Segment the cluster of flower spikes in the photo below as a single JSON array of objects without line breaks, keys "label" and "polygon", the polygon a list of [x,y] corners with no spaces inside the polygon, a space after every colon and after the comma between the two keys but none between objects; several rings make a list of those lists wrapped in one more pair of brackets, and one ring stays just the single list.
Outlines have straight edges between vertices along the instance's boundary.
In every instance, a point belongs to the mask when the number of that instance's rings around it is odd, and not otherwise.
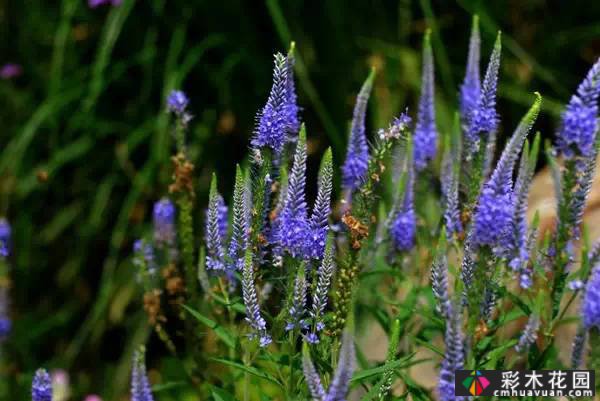
[{"label": "cluster of flower spikes", "polygon": [[306,382],[310,392],[313,401],[345,401],[355,367],[355,350],[353,337],[347,329],[342,336],[340,352],[337,366],[331,381],[329,387],[326,391],[322,384],[321,378],[312,361],[308,346],[304,343],[303,352],[303,370]]},{"label": "cluster of flower spikes", "polygon": [[305,259],[319,259],[323,257],[327,233],[329,229],[329,217],[331,210],[331,199],[333,170],[331,149],[327,150],[323,157],[319,174],[317,196],[309,219],[305,196],[306,176],[306,133],[304,127],[302,127],[297,141],[293,164],[286,184],[285,199],[272,227],[275,244],[293,256]]},{"label": "cluster of flower spikes", "polygon": [[571,99],[562,115],[562,120],[561,125],[557,134],[557,146],[559,150],[565,157],[570,158],[577,155],[585,157],[589,157],[594,153],[596,133],[598,129],[598,100],[600,93],[600,57],[590,70],[585,78]]}]

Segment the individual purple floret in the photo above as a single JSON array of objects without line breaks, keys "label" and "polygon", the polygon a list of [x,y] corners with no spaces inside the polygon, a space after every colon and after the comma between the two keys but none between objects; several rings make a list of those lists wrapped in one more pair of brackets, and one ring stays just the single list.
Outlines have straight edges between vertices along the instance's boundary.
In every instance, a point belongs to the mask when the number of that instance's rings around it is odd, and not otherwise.
[{"label": "individual purple floret", "polygon": [[346,159],[342,167],[342,179],[343,187],[346,192],[351,193],[361,185],[364,180],[368,168],[369,152],[365,130],[366,109],[372,88],[376,71],[372,70],[362,87],[356,99],[347,150]]},{"label": "individual purple floret", "polygon": [[278,155],[281,151],[286,141],[286,134],[290,121],[288,113],[288,101],[290,98],[287,90],[289,83],[289,72],[290,64],[287,58],[280,53],[276,53],[274,57],[273,81],[272,86],[267,102],[257,116],[257,123],[251,144],[254,148],[269,147]]},{"label": "individual purple floret", "polygon": [[479,28],[479,19],[476,14],[473,18],[467,61],[466,74],[460,89],[460,94],[459,98],[461,118],[463,123],[467,123],[470,115],[477,105],[481,92],[480,65],[480,46],[481,44]]},{"label": "individual purple floret", "polygon": [[430,40],[430,31],[427,31],[424,41],[423,50],[423,59],[421,89],[421,93],[418,108],[418,113],[413,140],[414,146],[414,163],[417,171],[422,170],[430,160],[434,158],[437,150],[437,138],[438,136],[435,119],[434,65],[433,55]]},{"label": "individual purple floret", "polygon": [[329,228],[329,216],[331,212],[331,200],[333,172],[332,155],[331,148],[326,150],[321,163],[318,180],[318,190],[317,195],[310,219],[310,227],[311,237],[308,242],[307,247],[307,251],[310,257],[319,259],[323,257],[327,235]]},{"label": "individual purple floret", "polygon": [[583,281],[578,279],[574,280],[572,280],[568,282],[567,287],[572,291],[577,291],[583,289],[585,285]]},{"label": "individual purple floret", "polygon": [[32,401],[52,401],[52,383],[51,378],[48,372],[44,369],[38,369],[35,374],[32,384],[31,389],[31,393]]},{"label": "individual purple floret", "polygon": [[306,132],[304,126],[302,126],[296,148],[293,165],[288,180],[286,199],[282,210],[278,217],[277,238],[279,245],[295,257],[305,258],[310,257],[307,251],[310,237],[307,235],[310,231],[310,226],[307,216],[307,206],[305,198],[306,166]]},{"label": "individual purple floret", "polygon": [[131,401],[153,401],[153,397],[149,381],[147,376],[145,362],[145,352],[143,348],[134,352],[131,375]]},{"label": "individual purple floret", "polygon": [[511,231],[514,213],[514,198],[512,180],[514,166],[524,142],[536,119],[541,105],[541,96],[536,93],[536,100],[528,112],[523,118],[506,146],[492,175],[481,191],[475,213],[473,239],[476,245],[487,245],[500,254],[511,248]]},{"label": "individual purple floret", "polygon": [[518,341],[518,343],[515,347],[515,350],[519,353],[523,353],[537,340],[539,327],[541,322],[539,317],[533,313],[529,318],[527,323]]},{"label": "individual purple floret", "polygon": [[298,272],[295,279],[293,294],[291,301],[291,305],[288,311],[289,315],[285,330],[288,331],[298,328],[299,329],[305,328],[306,324],[305,320],[308,284],[306,280],[305,272],[306,266],[302,264],[298,267]]},{"label": "individual purple floret", "polygon": [[166,198],[164,198],[154,204],[153,211],[153,220],[154,240],[157,246],[171,248],[174,246],[176,237],[176,226],[175,222],[176,210],[175,206],[172,201]]},{"label": "individual purple floret", "polygon": [[174,90],[170,92],[167,98],[167,110],[172,113],[176,114],[177,116],[181,116],[185,115],[187,108],[189,104],[189,100],[187,96],[183,91],[179,90]]},{"label": "individual purple floret", "polygon": [[206,270],[218,272],[225,270],[224,251],[224,237],[220,225],[220,204],[219,200],[223,199],[217,191],[217,186],[216,175],[213,173],[210,189],[208,210],[206,216],[205,236],[206,252]]},{"label": "individual purple floret", "polygon": [[412,154],[411,155],[412,148],[409,144],[405,164],[405,182],[403,194],[398,201],[399,204],[395,206],[392,211],[393,219],[390,226],[390,236],[395,248],[399,251],[408,251],[413,248],[415,240],[416,230],[416,215],[414,209],[414,170]]},{"label": "individual purple floret", "polygon": [[455,371],[463,369],[464,359],[464,338],[461,325],[462,325],[461,313],[456,306],[448,302],[447,307],[448,312],[446,322],[445,345],[446,346],[445,355],[441,367],[438,388],[441,401],[454,401],[462,398],[455,396]]},{"label": "individual purple floret", "polygon": [[0,257],[6,258],[10,255],[11,241],[11,234],[12,232],[11,227],[7,220],[3,218],[0,218]]},{"label": "individual purple floret", "polygon": [[467,150],[467,154],[472,154],[476,149],[478,145],[480,136],[483,132],[488,134],[497,130],[498,122],[498,115],[496,111],[496,98],[498,75],[500,63],[501,49],[501,36],[499,32],[490,58],[482,86],[480,95],[476,107],[472,109],[468,116],[468,127],[466,131]]},{"label": "individual purple floret", "polygon": [[593,154],[596,134],[598,127],[598,98],[600,94],[600,59],[598,59],[579,86],[576,93],[572,96],[570,101],[562,115],[562,120],[560,128],[557,134],[557,147],[564,156],[568,158],[578,155],[588,157]]},{"label": "individual purple floret", "polygon": [[596,265],[592,272],[589,280],[586,286],[582,307],[583,326],[589,330],[595,327],[600,330],[600,265]]},{"label": "individual purple floret", "polygon": [[245,319],[252,329],[251,338],[259,337],[259,346],[265,347],[271,343],[272,341],[266,330],[266,323],[261,314],[255,285],[253,263],[253,255],[250,248],[246,252],[242,274],[242,294],[244,303],[246,310],[246,317]]},{"label": "individual purple floret", "polygon": [[249,214],[249,195],[244,176],[239,165],[237,164],[233,198],[232,225],[232,232],[228,250],[228,256],[231,262],[230,270],[233,271],[237,270],[241,271],[244,264],[244,258],[249,238],[250,217]]}]

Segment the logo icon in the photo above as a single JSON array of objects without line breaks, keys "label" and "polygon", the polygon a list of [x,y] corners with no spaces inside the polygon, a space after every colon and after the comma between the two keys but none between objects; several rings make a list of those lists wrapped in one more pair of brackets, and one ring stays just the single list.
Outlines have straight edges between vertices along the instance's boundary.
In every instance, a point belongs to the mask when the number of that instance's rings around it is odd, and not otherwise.
[{"label": "logo icon", "polygon": [[472,371],[469,377],[466,378],[462,383],[465,388],[469,391],[471,395],[476,396],[480,395],[483,391],[483,390],[489,386],[490,382],[487,378],[482,375],[480,371]]}]

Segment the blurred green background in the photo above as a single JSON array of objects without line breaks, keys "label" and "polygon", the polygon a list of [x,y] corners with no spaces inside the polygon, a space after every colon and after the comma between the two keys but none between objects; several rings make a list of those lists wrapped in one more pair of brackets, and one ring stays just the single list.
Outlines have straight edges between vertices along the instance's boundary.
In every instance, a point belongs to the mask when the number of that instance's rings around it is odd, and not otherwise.
[{"label": "blurred green background", "polygon": [[[163,99],[172,88],[182,88],[190,97],[194,119],[189,136],[190,151],[197,168],[198,207],[196,217],[200,225],[210,172],[219,171],[220,186],[228,197],[232,185],[234,162],[241,161],[246,153],[256,111],[264,104],[270,87],[273,52],[286,50],[293,39],[298,45],[297,73],[299,97],[310,138],[310,150],[314,155],[333,144],[335,161],[341,164],[354,97],[371,64],[377,67],[378,75],[369,113],[369,133],[382,126],[407,106],[414,113],[420,81],[420,45],[426,27],[433,28],[439,129],[444,133],[457,102],[456,94],[463,75],[472,12],[480,15],[483,44],[482,63],[485,68],[496,31],[502,29],[504,46],[499,103],[504,133],[513,129],[537,90],[544,95],[544,113],[538,125],[546,138],[551,138],[560,109],[600,52],[600,1],[444,1],[418,0],[348,2],[339,0],[319,1],[250,1],[125,0],[121,6],[90,9],[85,1],[0,0],[0,65],[11,62],[22,65],[22,76],[0,80],[0,207],[14,227],[12,306],[14,333],[4,349],[9,388],[16,399],[25,399],[32,372],[39,366],[67,369],[76,385],[73,400],[94,391],[113,401],[126,393],[131,348],[149,334],[128,255],[133,240],[148,230],[152,202],[164,195],[169,180],[171,143]],[[165,352],[157,343],[151,359]],[[310,174],[315,175],[315,156]]]}]

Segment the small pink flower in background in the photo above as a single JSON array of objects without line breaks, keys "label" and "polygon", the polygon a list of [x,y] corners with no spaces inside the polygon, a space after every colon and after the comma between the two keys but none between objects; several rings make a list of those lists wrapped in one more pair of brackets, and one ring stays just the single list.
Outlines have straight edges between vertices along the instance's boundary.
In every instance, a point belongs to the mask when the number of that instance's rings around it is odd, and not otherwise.
[{"label": "small pink flower in background", "polygon": [[13,63],[8,63],[0,67],[0,78],[5,79],[10,79],[15,78],[21,75],[22,73],[22,69],[21,65]]},{"label": "small pink flower in background", "polygon": [[84,401],[102,401],[102,400],[99,395],[91,394],[85,397]]},{"label": "small pink flower in background", "polygon": [[70,381],[69,374],[64,370],[60,369],[56,369],[51,372],[52,386],[53,390],[53,394],[52,401],[65,401],[69,398],[70,394]]},{"label": "small pink flower in background", "polygon": [[91,8],[95,8],[102,5],[107,4],[114,6],[118,6],[122,4],[122,0],[88,0],[88,6]]}]

